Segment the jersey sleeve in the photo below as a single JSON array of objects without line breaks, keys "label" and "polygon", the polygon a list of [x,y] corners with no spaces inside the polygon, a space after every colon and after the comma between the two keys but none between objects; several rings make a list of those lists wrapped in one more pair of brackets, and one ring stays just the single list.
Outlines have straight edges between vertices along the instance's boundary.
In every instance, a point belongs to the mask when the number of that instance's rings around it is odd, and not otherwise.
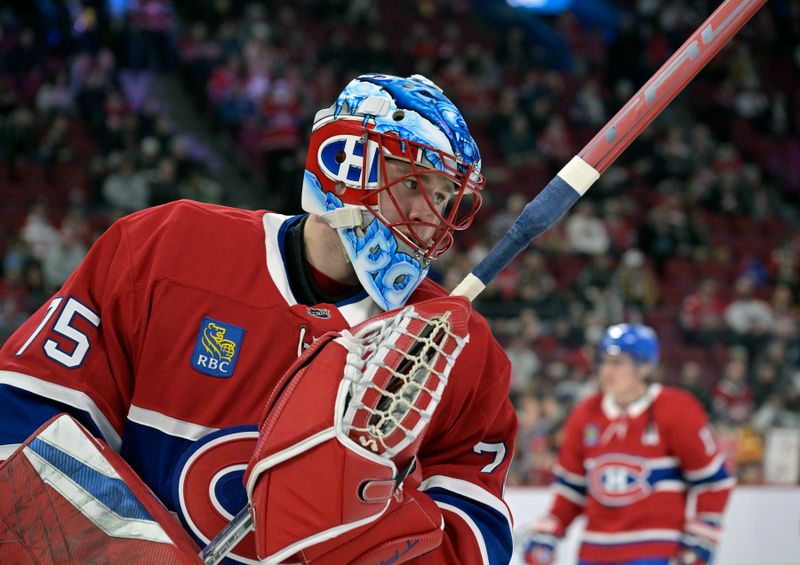
[{"label": "jersey sleeve", "polygon": [[0,351],[0,408],[4,425],[0,427],[0,459],[4,459],[37,428],[55,414],[62,412],[70,413],[96,435],[116,449],[120,446],[120,435],[131,392],[131,366],[135,355],[132,345],[141,308],[136,305],[136,289],[129,277],[129,246],[122,222],[117,222],[95,243],[82,263],[59,290],[10,337]]},{"label": "jersey sleeve", "polygon": [[586,404],[584,403],[577,408],[566,421],[562,437],[562,443],[559,451],[558,462],[554,469],[554,481],[552,487],[555,496],[551,509],[550,514],[558,519],[557,535],[561,536],[574,519],[583,512],[587,497],[587,481],[584,468],[583,440],[582,433],[584,419],[582,415]]},{"label": "jersey sleeve", "polygon": [[680,409],[671,408],[671,414],[680,414],[680,418],[673,418],[673,424],[670,428],[670,439],[671,449],[679,459],[683,475],[686,481],[689,494],[696,496],[696,518],[713,523],[719,523],[735,480],[728,473],[725,466],[724,456],[720,451],[708,423],[707,416],[699,403],[687,394],[681,394],[675,401],[680,404]]},{"label": "jersey sleeve", "polygon": [[419,454],[423,480],[416,496],[429,496],[441,510],[444,523],[444,540],[436,550],[419,558],[415,562],[430,564],[469,563],[508,563],[512,553],[512,516],[503,498],[505,482],[512,456],[517,424],[516,414],[509,400],[508,391],[510,364],[504,353],[488,332],[488,325],[482,339],[472,330],[471,341],[454,368],[448,387],[455,384],[449,405],[435,416]]}]

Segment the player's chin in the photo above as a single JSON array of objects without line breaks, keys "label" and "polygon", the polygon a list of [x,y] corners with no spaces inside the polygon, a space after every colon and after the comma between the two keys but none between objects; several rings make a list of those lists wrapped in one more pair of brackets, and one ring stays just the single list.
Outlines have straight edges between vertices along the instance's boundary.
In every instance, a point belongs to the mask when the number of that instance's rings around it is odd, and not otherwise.
[{"label": "player's chin", "polygon": [[613,379],[607,379],[600,378],[600,386],[601,390],[604,395],[609,395],[614,397],[616,392],[618,388],[615,383]]}]

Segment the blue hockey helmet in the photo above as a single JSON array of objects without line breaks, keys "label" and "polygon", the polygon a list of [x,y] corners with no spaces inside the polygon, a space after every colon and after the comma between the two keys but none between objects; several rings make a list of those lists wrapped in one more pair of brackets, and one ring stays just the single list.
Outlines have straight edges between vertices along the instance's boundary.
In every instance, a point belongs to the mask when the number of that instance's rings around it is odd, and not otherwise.
[{"label": "blue hockey helmet", "polygon": [[651,327],[641,324],[624,324],[611,325],[606,331],[599,345],[599,354],[619,355],[624,353],[630,355],[637,364],[648,363],[654,368],[658,365],[660,347],[656,333]]},{"label": "blue hockey helmet", "polygon": [[[468,130],[462,114],[434,83],[419,74],[406,78],[382,74],[365,74],[351,81],[332,106],[318,112],[314,120],[307,158],[302,197],[303,210],[318,215],[339,233],[347,254],[361,283],[378,305],[387,310],[402,306],[427,273],[430,262],[451,247],[453,231],[467,229],[480,205],[480,193],[486,181],[480,172],[481,161],[477,145]],[[443,176],[455,188],[446,203],[435,203],[422,191],[430,211],[425,220],[407,216],[389,189],[431,175]],[[398,178],[387,178],[386,163],[390,160],[405,162],[409,172]]]}]

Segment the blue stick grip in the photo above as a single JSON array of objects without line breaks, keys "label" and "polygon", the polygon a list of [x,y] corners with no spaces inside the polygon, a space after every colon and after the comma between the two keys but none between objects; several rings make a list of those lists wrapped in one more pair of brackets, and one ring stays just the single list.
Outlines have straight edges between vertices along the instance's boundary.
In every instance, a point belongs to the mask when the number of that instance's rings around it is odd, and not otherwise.
[{"label": "blue stick grip", "polygon": [[485,286],[502,270],[507,266],[516,255],[527,247],[532,240],[548,229],[559,220],[564,213],[575,204],[580,197],[579,193],[560,177],[556,175],[534,199],[527,204],[512,226],[491,251],[477,266],[472,272]]}]

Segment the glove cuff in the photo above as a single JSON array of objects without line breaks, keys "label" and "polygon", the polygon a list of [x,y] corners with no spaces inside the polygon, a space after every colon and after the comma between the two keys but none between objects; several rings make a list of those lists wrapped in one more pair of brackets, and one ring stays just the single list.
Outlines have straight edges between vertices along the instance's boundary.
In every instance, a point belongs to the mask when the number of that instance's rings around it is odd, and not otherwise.
[{"label": "glove cuff", "polygon": [[679,565],[701,565],[711,563],[721,536],[721,528],[718,522],[705,521],[695,519],[687,522],[684,527],[684,531],[681,537],[678,561]]},{"label": "glove cuff", "polygon": [[684,527],[684,536],[688,536],[701,538],[706,542],[715,545],[719,543],[721,536],[721,528],[719,524],[711,522],[699,520],[689,520]]},{"label": "glove cuff", "polygon": [[553,537],[557,540],[563,537],[566,529],[565,527],[559,518],[553,515],[548,515],[537,520],[532,524],[531,529],[535,532],[541,534],[545,534]]}]

